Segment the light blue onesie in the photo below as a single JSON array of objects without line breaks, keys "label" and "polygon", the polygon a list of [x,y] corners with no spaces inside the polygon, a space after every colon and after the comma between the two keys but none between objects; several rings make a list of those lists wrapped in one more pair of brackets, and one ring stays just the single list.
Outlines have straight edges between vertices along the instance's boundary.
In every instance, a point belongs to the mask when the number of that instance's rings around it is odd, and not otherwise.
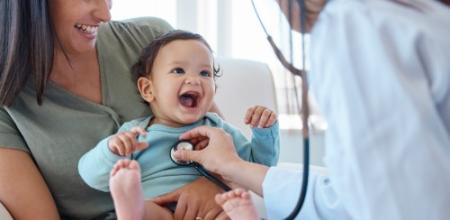
[{"label": "light blue onesie", "polygon": [[[174,164],[170,157],[170,152],[171,148],[177,141],[181,134],[194,128],[203,125],[222,128],[231,135],[238,153],[242,159],[271,166],[277,164],[279,153],[279,131],[278,122],[269,128],[252,128],[253,137],[251,141],[248,141],[239,130],[221,119],[216,113],[207,113],[204,118],[193,124],[177,128],[168,127],[160,124],[154,124],[147,128],[147,126],[151,117],[137,119],[123,124],[118,132],[127,131],[136,126],[142,127],[146,129],[148,133],[146,139],[150,146],[144,150],[133,153],[133,158],[137,160],[141,167],[142,184],[145,198],[148,199],[174,190],[184,185],[193,181],[201,175],[193,167],[185,167]],[[113,154],[109,149],[107,145],[109,136],[97,144],[97,146],[82,156],[78,165],[79,172],[83,180],[90,186],[95,189],[103,191],[109,191],[109,174],[114,165],[118,160],[131,157],[124,157]]]}]

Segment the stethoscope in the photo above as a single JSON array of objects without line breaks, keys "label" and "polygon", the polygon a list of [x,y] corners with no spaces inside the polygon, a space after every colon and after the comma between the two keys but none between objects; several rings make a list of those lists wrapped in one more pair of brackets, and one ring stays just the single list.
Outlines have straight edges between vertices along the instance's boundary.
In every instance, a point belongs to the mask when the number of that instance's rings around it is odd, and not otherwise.
[{"label": "stethoscope", "polygon": [[[284,67],[288,70],[295,76],[301,77],[302,81],[302,99],[301,103],[303,108],[302,110],[303,146],[303,167],[302,182],[300,194],[296,205],[293,211],[285,218],[288,220],[294,219],[299,213],[304,203],[307,191],[308,180],[309,174],[309,134],[308,119],[309,115],[308,94],[308,85],[306,72],[305,68],[306,64],[306,59],[304,35],[306,32],[306,8],[304,0],[297,0],[300,7],[300,16],[301,32],[303,36],[301,39],[302,47],[302,58],[303,70],[296,68],[293,64],[288,62],[278,47],[277,47],[269,33],[267,31],[260,17],[257,9],[255,5],[254,0],[251,0],[253,8],[271,46],[274,51],[276,56]],[[288,16],[289,20],[292,20],[292,6],[293,0],[289,0],[288,3],[289,12]],[[291,32],[291,40],[292,38],[292,30]],[[297,90],[295,90],[296,94],[297,96]],[[292,47],[292,41],[291,43],[291,49]]]},{"label": "stethoscope", "polygon": [[221,181],[221,180],[207,172],[205,168],[201,165],[200,164],[193,161],[182,161],[178,160],[174,157],[174,153],[179,150],[183,150],[192,151],[194,150],[194,146],[190,141],[186,140],[180,140],[177,142],[171,147],[170,152],[170,157],[173,162],[177,165],[182,166],[187,166],[195,168],[201,175],[205,177],[209,180],[214,183],[225,191],[229,191],[232,189],[231,188]]}]

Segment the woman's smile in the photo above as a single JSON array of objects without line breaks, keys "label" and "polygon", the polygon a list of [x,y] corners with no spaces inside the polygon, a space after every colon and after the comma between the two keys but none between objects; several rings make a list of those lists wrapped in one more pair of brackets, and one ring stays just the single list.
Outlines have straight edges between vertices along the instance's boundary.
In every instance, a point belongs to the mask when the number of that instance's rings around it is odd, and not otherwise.
[{"label": "woman's smile", "polygon": [[78,30],[78,32],[82,34],[82,35],[90,40],[94,40],[96,38],[98,31],[98,25],[92,25],[76,23],[74,27]]}]

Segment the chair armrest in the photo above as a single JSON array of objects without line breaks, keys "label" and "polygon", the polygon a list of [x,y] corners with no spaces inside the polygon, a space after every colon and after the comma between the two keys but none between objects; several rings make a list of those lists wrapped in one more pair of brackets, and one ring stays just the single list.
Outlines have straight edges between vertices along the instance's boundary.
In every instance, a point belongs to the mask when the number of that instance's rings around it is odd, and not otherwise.
[{"label": "chair armrest", "polygon": [[0,201],[0,219],[3,220],[13,220],[12,216],[11,216],[7,210]]}]

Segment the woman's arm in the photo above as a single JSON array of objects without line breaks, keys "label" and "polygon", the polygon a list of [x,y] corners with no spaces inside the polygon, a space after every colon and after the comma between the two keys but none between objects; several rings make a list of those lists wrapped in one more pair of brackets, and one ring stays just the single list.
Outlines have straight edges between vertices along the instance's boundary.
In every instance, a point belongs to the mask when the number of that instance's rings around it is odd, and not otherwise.
[{"label": "woman's arm", "polygon": [[25,152],[18,150],[0,148],[0,200],[10,213],[14,219],[49,219],[47,220],[59,219],[59,217],[55,202],[52,197],[50,192],[43,178],[29,155]]}]

